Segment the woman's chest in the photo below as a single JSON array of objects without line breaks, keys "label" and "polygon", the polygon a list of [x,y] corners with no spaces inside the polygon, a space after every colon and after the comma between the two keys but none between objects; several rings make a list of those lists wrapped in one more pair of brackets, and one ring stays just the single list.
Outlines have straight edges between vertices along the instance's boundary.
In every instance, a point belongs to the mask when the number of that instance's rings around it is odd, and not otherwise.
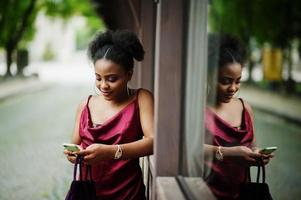
[{"label": "woman's chest", "polygon": [[90,106],[89,104],[89,111],[90,117],[94,125],[95,124],[103,124],[107,121],[112,118],[119,113],[122,109],[122,107],[118,106],[111,106],[95,104],[91,104]]},{"label": "woman's chest", "polygon": [[239,109],[226,109],[222,110],[219,110],[215,111],[216,115],[229,125],[229,126],[234,127],[240,127],[242,125],[243,121],[243,110]]}]

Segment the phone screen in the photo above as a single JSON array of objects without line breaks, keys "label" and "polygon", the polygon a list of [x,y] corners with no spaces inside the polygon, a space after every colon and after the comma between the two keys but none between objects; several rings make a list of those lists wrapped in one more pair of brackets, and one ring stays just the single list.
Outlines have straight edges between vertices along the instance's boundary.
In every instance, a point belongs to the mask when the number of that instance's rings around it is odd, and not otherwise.
[{"label": "phone screen", "polygon": [[276,150],[277,150],[277,147],[267,147],[265,148],[261,150],[260,149],[260,153],[265,154],[270,154]]},{"label": "phone screen", "polygon": [[74,144],[65,144],[67,143],[63,144],[64,148],[69,151],[75,152],[76,151],[80,151],[80,149],[78,145]]}]

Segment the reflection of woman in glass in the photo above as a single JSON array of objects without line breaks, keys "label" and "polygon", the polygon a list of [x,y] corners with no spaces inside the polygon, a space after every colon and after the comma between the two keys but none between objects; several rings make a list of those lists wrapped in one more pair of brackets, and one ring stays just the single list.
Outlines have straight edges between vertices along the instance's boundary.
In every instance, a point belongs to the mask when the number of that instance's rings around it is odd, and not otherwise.
[{"label": "reflection of woman in glass", "polygon": [[[235,199],[238,197],[239,185],[247,180],[247,170],[250,165],[256,165],[256,158],[263,158],[266,165],[269,161],[271,155],[267,156],[259,153],[259,148],[256,148],[254,142],[253,113],[250,105],[241,99],[233,96],[238,92],[240,85],[240,81],[242,73],[242,69],[244,62],[244,50],[237,39],[229,36],[222,36],[220,42],[218,62],[216,93],[216,99],[213,105],[207,107],[206,112],[206,138],[205,151],[206,167],[210,168],[210,173],[206,180],[208,185],[214,194],[219,199]],[[213,154],[214,159],[210,161]]]}]

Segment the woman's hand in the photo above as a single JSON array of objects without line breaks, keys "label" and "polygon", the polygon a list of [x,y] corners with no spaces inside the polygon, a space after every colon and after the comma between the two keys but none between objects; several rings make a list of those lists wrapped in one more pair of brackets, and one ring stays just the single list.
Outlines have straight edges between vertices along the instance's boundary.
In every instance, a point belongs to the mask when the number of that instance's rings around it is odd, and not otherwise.
[{"label": "woman's hand", "polygon": [[113,159],[116,151],[117,149],[117,145],[115,148],[115,145],[108,145],[96,143],[89,145],[85,150],[83,150],[77,153],[79,155],[83,155],[84,157],[84,162],[87,164],[94,164],[100,161],[105,160]]},{"label": "woman's hand", "polygon": [[69,161],[74,164],[76,160],[76,154],[73,152],[66,150],[64,150],[64,154],[65,154],[68,160]]},{"label": "woman's hand", "polygon": [[260,153],[261,148],[255,147],[253,148],[253,152],[258,153],[260,154],[264,164],[265,165],[269,163],[270,159],[274,157],[274,154],[273,153],[269,154],[264,154]]},{"label": "woman's hand", "polygon": [[257,152],[253,152],[252,149],[249,148],[245,146],[236,146],[232,147],[224,147],[223,146],[222,151],[224,154],[225,159],[229,159],[237,161],[237,162],[247,166],[256,165],[256,159],[261,158],[262,156],[261,154]]}]

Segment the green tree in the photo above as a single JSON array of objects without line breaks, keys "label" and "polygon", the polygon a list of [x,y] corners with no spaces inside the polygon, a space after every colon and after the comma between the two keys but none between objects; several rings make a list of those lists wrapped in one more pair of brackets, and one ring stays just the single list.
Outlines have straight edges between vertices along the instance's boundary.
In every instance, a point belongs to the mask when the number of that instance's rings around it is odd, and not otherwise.
[{"label": "green tree", "polygon": [[[258,11],[256,9],[254,1],[236,0],[226,1],[228,0],[213,0],[210,8],[209,17],[209,21],[210,27],[212,31],[224,33],[228,33],[235,36],[239,38],[246,44],[247,50],[247,57],[251,58],[251,53],[255,47],[256,43],[254,45],[254,39],[252,38],[255,28],[257,28],[256,20],[253,16],[258,15]],[[249,74],[251,74],[254,65],[254,61],[252,59],[249,59]],[[249,76],[248,82],[252,82],[252,78],[253,77]]]},{"label": "green tree", "polygon": [[[255,29],[254,34],[258,42],[262,44],[265,42],[267,42],[276,48],[281,48],[285,52],[284,59],[288,64],[288,79],[286,85],[287,92],[291,92],[294,91],[294,81],[292,78],[292,54],[293,44],[297,41],[301,41],[301,1],[297,0],[292,0],[288,1],[284,0],[269,0],[267,1],[262,1],[260,5],[257,9],[259,10],[260,16],[256,16],[256,21],[259,27],[263,27]],[[299,54],[301,53],[299,49]]]},{"label": "green tree", "polygon": [[28,39],[32,38],[34,30],[33,23],[37,13],[36,10],[36,6],[37,0],[25,0],[21,1],[15,0],[8,0],[4,1],[1,1],[0,10],[0,46],[5,48],[6,54],[6,61],[7,69],[6,76],[12,76],[10,71],[10,67],[13,61],[13,54],[18,46],[19,42],[23,39]]},{"label": "green tree", "polygon": [[91,37],[100,29],[104,28],[105,26],[103,22],[100,17],[96,14],[96,9],[92,9],[94,5],[93,0],[88,1],[68,0],[64,0],[62,4],[62,0],[52,1],[54,0],[48,0],[45,4],[46,15],[50,16],[51,17],[60,17],[66,20],[67,20],[72,16],[80,15],[85,17],[87,21],[87,28],[78,31],[77,36],[77,46],[78,48],[82,48],[83,46],[87,46],[87,44]]},{"label": "green tree", "polygon": [[[280,48],[288,52],[286,58],[289,63],[291,63],[290,54],[293,41],[297,39],[300,41],[301,37],[301,1],[297,0],[254,0],[250,1],[240,0],[213,0],[211,6],[209,18],[211,27],[214,31],[233,34],[239,37],[247,44],[249,55],[249,57],[254,45],[254,38],[258,46],[260,46],[267,42],[273,46]],[[251,68],[248,69],[252,71],[252,65],[254,64],[251,59],[249,59]],[[289,64],[289,77],[291,78],[291,64]]]},{"label": "green tree", "polygon": [[62,0],[0,0],[0,47],[4,48],[6,53],[6,61],[7,71],[5,76],[12,76],[10,68],[13,61],[13,54],[18,48],[21,42],[24,45],[34,37],[35,30],[34,23],[37,15],[40,11],[44,10],[46,14],[52,17],[58,17],[63,18],[67,21],[71,17],[75,15],[80,15],[86,17],[91,30],[96,30],[103,26],[103,24],[95,12],[90,1]]}]

